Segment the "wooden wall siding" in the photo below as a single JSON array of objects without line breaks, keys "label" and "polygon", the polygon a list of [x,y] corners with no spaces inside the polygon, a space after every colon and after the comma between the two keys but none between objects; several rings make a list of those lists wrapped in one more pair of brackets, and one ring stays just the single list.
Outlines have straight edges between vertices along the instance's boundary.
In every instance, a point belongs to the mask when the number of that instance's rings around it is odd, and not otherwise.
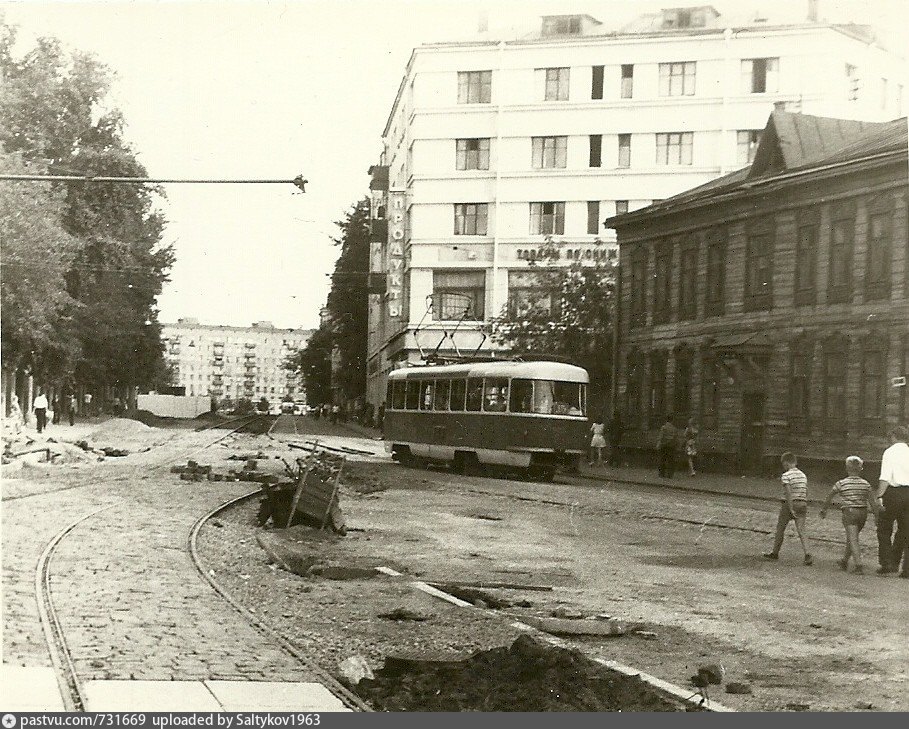
[{"label": "wooden wall siding", "polygon": [[[674,402],[676,365],[674,349],[683,344],[691,348],[691,411],[701,420],[703,356],[711,340],[743,332],[762,332],[774,342],[767,367],[765,453],[776,453],[791,448],[810,458],[839,459],[854,453],[876,461],[885,445],[886,425],[909,420],[909,399],[902,389],[890,386],[890,377],[908,375],[905,349],[909,340],[909,237],[906,169],[895,166],[887,170],[805,184],[746,202],[738,201],[618,230],[623,260],[643,254],[646,260],[645,323],[636,327],[630,318],[631,282],[622,287],[618,384],[621,404],[627,387],[627,354],[633,350],[640,352],[644,373],[642,387],[645,412],[638,428],[627,431],[626,446],[653,447],[656,436],[649,414],[651,351],[667,350],[665,398],[668,410]],[[773,308],[767,311],[744,310],[747,240],[756,225],[768,226],[774,239],[773,272]],[[739,382],[730,383],[728,373],[720,366],[719,405],[715,426],[702,422],[701,450],[735,456],[740,446],[742,389]],[[870,214],[883,205],[893,208],[889,297],[866,300],[865,277]],[[849,301],[828,302],[831,224],[842,209],[855,217]],[[837,336],[846,355],[845,424],[828,423],[823,419],[824,344]],[[880,342],[886,363],[885,418],[876,422],[862,421],[862,353]],[[791,352],[796,345],[810,352],[809,392],[811,417],[804,432],[791,427],[789,408]],[[817,224],[814,303],[796,303],[796,261],[799,227],[807,222]],[[708,242],[719,230],[727,235],[723,315],[711,316],[706,305]],[[694,319],[681,317],[679,311],[680,278],[678,269],[682,247],[697,246],[697,299]],[[673,263],[669,319],[664,323],[653,324],[655,259],[668,256]]]}]

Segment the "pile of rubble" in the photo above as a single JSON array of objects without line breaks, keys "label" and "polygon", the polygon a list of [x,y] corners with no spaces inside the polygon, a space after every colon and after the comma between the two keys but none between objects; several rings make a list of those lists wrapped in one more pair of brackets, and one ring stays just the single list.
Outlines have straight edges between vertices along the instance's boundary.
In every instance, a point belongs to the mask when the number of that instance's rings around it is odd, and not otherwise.
[{"label": "pile of rubble", "polygon": [[243,468],[239,470],[231,469],[224,473],[215,472],[210,464],[200,464],[193,460],[189,460],[185,466],[174,466],[170,468],[171,473],[179,474],[181,480],[188,481],[244,481],[257,482],[263,484],[278,484],[281,480],[280,476],[258,472],[258,462],[253,458],[245,461]]}]

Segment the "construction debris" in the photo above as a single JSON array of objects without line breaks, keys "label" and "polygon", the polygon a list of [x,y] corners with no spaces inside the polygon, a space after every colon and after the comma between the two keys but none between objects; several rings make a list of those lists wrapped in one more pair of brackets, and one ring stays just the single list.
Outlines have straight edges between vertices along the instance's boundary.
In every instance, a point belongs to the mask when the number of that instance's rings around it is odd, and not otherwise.
[{"label": "construction debris", "polygon": [[538,629],[553,635],[566,635],[615,637],[622,636],[634,631],[638,626],[633,623],[617,620],[576,619],[541,617],[524,617],[524,622]]},{"label": "construction debris", "polygon": [[378,617],[388,620],[397,621],[410,621],[421,622],[429,620],[432,616],[431,615],[418,612],[405,607],[399,606],[388,612],[379,614]]},{"label": "construction debris", "polygon": [[352,655],[340,662],[338,668],[338,676],[343,683],[351,688],[355,687],[362,679],[374,679],[374,675],[364,657],[360,655]]},{"label": "construction debris", "polygon": [[753,693],[752,687],[750,684],[743,682],[728,682],[725,687],[726,693],[732,694],[749,695]]}]

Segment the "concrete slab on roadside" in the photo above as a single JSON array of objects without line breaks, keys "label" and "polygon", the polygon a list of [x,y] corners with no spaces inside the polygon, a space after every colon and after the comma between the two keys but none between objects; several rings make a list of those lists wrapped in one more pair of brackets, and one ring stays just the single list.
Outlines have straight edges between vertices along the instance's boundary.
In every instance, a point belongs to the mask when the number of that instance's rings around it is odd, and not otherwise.
[{"label": "concrete slab on roadside", "polygon": [[313,682],[292,683],[282,682],[256,682],[210,680],[203,682],[226,712],[346,712],[350,710],[321,683]]},{"label": "concrete slab on roadside", "polygon": [[198,712],[218,712],[223,710],[220,704],[201,681],[106,680],[87,681],[83,686],[86,711],[105,712],[171,712],[175,711]]},{"label": "concrete slab on roadside", "polygon": [[0,668],[0,683],[3,687],[2,709],[8,712],[62,712],[66,710],[61,694],[55,671],[52,667],[25,667],[3,664]]}]

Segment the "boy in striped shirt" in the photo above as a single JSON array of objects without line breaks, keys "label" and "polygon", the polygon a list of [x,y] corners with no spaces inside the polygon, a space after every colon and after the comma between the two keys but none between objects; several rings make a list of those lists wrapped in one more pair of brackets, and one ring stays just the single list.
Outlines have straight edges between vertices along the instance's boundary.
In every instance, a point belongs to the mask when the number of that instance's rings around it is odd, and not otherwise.
[{"label": "boy in striped shirt", "polygon": [[804,565],[811,565],[814,561],[808,550],[805,529],[807,513],[807,477],[797,466],[797,458],[792,452],[784,452],[781,457],[781,462],[785,470],[781,478],[784,489],[784,495],[778,517],[774,543],[772,551],[763,555],[765,559],[777,560],[782,546],[787,525],[790,520],[795,520],[797,532],[804,551]]},{"label": "boy in striped shirt", "polygon": [[869,482],[861,477],[863,462],[858,456],[851,456],[846,459],[847,477],[836,482],[826,499],[819,514],[821,518],[825,518],[827,508],[837,496],[842,510],[842,520],[846,534],[846,545],[844,557],[837,563],[843,571],[847,570],[850,555],[854,562],[854,573],[863,575],[863,569],[858,535],[865,524],[869,507],[873,510],[877,508],[874,492]]}]

